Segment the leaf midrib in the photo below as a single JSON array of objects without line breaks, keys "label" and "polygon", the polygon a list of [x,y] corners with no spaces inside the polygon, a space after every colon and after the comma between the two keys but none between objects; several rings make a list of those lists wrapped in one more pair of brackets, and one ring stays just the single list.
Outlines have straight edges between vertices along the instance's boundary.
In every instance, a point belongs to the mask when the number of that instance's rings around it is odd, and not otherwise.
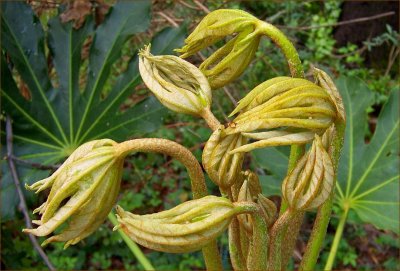
[{"label": "leaf midrib", "polygon": [[399,124],[399,119],[396,124],[395,124],[384,142],[380,147],[374,158],[369,165],[362,176],[358,181],[356,187],[352,190],[354,191],[350,194],[350,198],[351,198],[356,194],[358,190],[364,182],[365,182],[366,178],[372,169],[372,168],[380,157],[382,153],[389,141],[392,137],[393,133],[396,131]]},{"label": "leaf midrib", "polygon": [[63,143],[50,132],[38,122],[33,118],[19,106],[17,102],[15,102],[2,88],[2,92],[5,97],[6,98],[13,104],[15,108],[19,111],[32,123],[36,126],[44,133],[47,135],[62,147],[63,147]]},{"label": "leaf midrib", "polygon": [[[63,129],[62,128],[58,118],[57,118],[53,109],[46,97],[41,86],[37,80],[35,73],[33,72],[31,67],[29,64],[28,60],[27,60],[23,50],[20,45],[16,37],[10,27],[7,21],[8,20],[2,19],[3,22],[8,29],[8,31],[11,35],[14,40],[14,42],[16,45],[21,54],[24,61],[25,65],[28,69],[40,94],[51,115],[63,138],[65,143],[67,143],[67,140]],[[63,145],[60,141],[56,140],[61,146]]]},{"label": "leaf midrib", "polygon": [[106,63],[108,58],[118,39],[122,30],[125,26],[130,16],[128,16],[125,20],[123,24],[121,24],[121,26],[118,31],[116,37],[112,43],[110,50],[109,49],[106,56],[104,59],[103,64],[97,78],[96,79],[95,84],[89,97],[89,100],[86,107],[79,126],[75,140],[75,141],[78,140],[80,134],[84,124],[86,120],[87,115],[93,99],[96,89],[105,67],[105,63]]},{"label": "leaf midrib", "polygon": [[78,143],[82,143],[82,141],[84,141],[86,137],[90,132],[97,124],[114,104],[119,98],[120,96],[124,94],[124,93],[129,87],[132,83],[136,81],[139,76],[140,75],[136,75],[133,80],[131,80],[129,84],[127,84],[125,88],[121,91],[119,93],[112,101],[108,103],[107,107],[103,110],[99,116],[89,127],[85,133],[82,137],[82,140]]},{"label": "leaf midrib", "polygon": [[95,136],[100,137],[102,137],[101,136],[110,132],[118,128],[131,122],[133,122],[137,120],[145,117],[153,113],[164,109],[161,106],[160,108],[150,111],[145,114],[143,114],[136,118],[131,119],[127,121],[121,123],[116,126],[114,126],[110,129],[109,129],[98,135]]}]

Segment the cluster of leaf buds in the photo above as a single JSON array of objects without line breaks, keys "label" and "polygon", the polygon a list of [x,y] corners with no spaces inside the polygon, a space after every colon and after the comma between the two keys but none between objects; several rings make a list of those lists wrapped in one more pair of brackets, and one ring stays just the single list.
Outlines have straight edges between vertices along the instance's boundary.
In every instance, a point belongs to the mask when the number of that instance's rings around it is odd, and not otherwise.
[{"label": "cluster of leaf buds", "polygon": [[115,203],[119,191],[120,185],[123,160],[116,151],[115,147],[117,143],[108,139],[89,142],[78,147],[57,171],[51,176],[32,185],[26,188],[39,192],[51,187],[50,193],[46,202],[34,211],[34,213],[38,212],[42,215],[40,221],[32,221],[40,227],[33,229],[24,229],[24,232],[32,233],[37,236],[46,236],[53,232],[68,220],[68,226],[58,234],[47,239],[42,245],[56,241],[67,241],[66,247],[77,243],[97,229],[104,221]]},{"label": "cluster of leaf buds", "polygon": [[[270,239],[278,240],[278,229],[289,215],[277,218],[277,209],[274,203],[262,194],[260,182],[256,174],[250,171],[241,171],[245,153],[258,148],[273,146],[313,143],[311,147],[284,180],[282,186],[282,193],[289,206],[289,211],[305,211],[318,207],[327,200],[334,186],[334,168],[330,155],[332,151],[331,143],[337,122],[345,123],[345,114],[342,100],[332,80],[325,72],[314,68],[315,83],[305,79],[280,76],[263,82],[246,95],[230,115],[235,119],[224,127],[211,113],[212,96],[211,89],[219,88],[238,78],[249,64],[257,49],[261,36],[270,31],[277,30],[247,13],[237,10],[218,10],[207,15],[185,41],[185,46],[175,51],[182,53],[181,58],[173,55],[153,56],[149,45],[139,52],[139,70],[145,84],[164,106],[176,112],[203,117],[214,130],[203,150],[202,161],[205,170],[211,179],[229,198],[209,196],[188,201],[166,211],[147,215],[136,215],[117,207],[119,226],[132,240],[148,248],[171,253],[189,252],[201,249],[214,240],[229,226],[231,253],[239,257],[241,261],[233,262],[235,269],[265,270],[267,258],[276,253],[267,245]],[[23,230],[38,236],[49,235],[67,221],[67,226],[58,234],[47,239],[44,244],[55,241],[65,241],[66,245],[75,244],[92,233],[105,219],[115,203],[119,190],[124,157],[132,150],[155,151],[181,158],[191,178],[193,188],[197,197],[203,196],[206,191],[202,169],[194,156],[178,144],[160,147],[157,142],[167,143],[161,139],[148,139],[148,147],[139,139],[119,144],[111,140],[105,139],[86,143],[78,148],[53,175],[28,187],[38,191],[51,188],[47,201],[34,211],[42,215],[41,220],[35,222],[39,228]],[[230,35],[234,36],[224,45],[208,57],[198,68],[183,59],[212,45]],[[284,56],[290,56],[293,47],[290,42]]]},{"label": "cluster of leaf buds", "polygon": [[213,196],[207,196],[205,197],[185,202],[169,210],[147,215],[137,215],[124,211],[121,207],[117,207],[118,219],[120,226],[129,237],[136,242],[146,247],[161,251],[173,253],[178,253],[195,251],[200,249],[219,236],[228,226],[232,218],[237,212],[234,205],[229,199]]}]

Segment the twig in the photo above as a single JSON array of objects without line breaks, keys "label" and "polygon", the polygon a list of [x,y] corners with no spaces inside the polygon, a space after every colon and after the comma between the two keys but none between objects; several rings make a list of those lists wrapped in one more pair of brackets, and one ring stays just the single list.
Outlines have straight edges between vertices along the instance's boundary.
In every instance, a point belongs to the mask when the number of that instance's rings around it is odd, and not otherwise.
[{"label": "twig", "polygon": [[11,154],[11,156],[9,156],[7,155],[6,159],[11,159],[16,162],[16,163],[30,166],[30,167],[42,170],[54,170],[58,169],[60,165],[59,164],[53,165],[44,165],[39,163],[35,163],[25,160],[19,158]]},{"label": "twig", "polygon": [[234,106],[238,105],[237,104],[237,101],[236,100],[232,95],[229,90],[225,85],[223,88],[223,89],[225,93],[228,97]]},{"label": "twig", "polygon": [[200,8],[193,6],[189,4],[182,0],[178,0],[178,2],[186,7],[190,8],[191,9],[197,10],[201,10]]},{"label": "twig", "polygon": [[165,19],[175,27],[179,27],[179,26],[174,20],[164,13],[160,11],[161,12],[156,12]]},{"label": "twig", "polygon": [[206,14],[210,13],[210,10],[197,0],[193,0],[194,3],[202,10],[206,13],[208,13]]},{"label": "twig", "polygon": [[[8,159],[7,160],[11,174],[13,180],[20,200],[19,208],[21,212],[22,212],[24,216],[25,222],[27,228],[32,228],[32,226],[27,207],[25,199],[21,188],[20,183],[15,165],[13,159],[13,139],[11,121],[9,116],[7,116],[6,121],[6,129],[7,151],[7,155]],[[56,270],[34,236],[31,234],[28,235],[34,248],[39,254],[47,266],[51,271]]]},{"label": "twig", "polygon": [[331,24],[317,25],[313,26],[295,27],[279,25],[280,28],[292,29],[297,30],[308,30],[317,28],[328,27],[335,27],[337,26],[363,22],[377,19],[390,16],[395,15],[395,12],[391,11],[389,12],[383,13],[368,17],[363,17],[346,21]]},{"label": "twig", "polygon": [[394,45],[393,45],[389,54],[388,63],[387,67],[385,71],[384,76],[387,76],[389,73],[392,67],[395,62],[396,59],[400,52],[400,48]]}]

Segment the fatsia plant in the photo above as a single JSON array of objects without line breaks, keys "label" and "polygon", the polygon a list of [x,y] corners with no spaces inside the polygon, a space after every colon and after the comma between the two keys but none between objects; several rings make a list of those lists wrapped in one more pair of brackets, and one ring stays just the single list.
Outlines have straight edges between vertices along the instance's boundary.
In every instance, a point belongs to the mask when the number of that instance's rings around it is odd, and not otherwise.
[{"label": "fatsia plant", "polygon": [[[50,192],[46,202],[34,211],[42,215],[40,220],[34,220],[37,228],[23,230],[38,236],[46,236],[55,233],[43,243],[62,241],[68,246],[76,243],[91,234],[104,220],[114,204],[118,193],[122,160],[131,152],[154,152],[168,155],[180,161],[187,169],[193,192],[193,199],[163,212],[144,215],[133,214],[117,206],[118,224],[115,228],[125,232],[132,240],[152,249],[173,253],[202,250],[207,269],[222,270],[222,262],[215,239],[228,228],[230,259],[234,270],[278,270],[285,269],[292,254],[305,212],[317,210],[318,214],[302,263],[308,271],[315,265],[330,216],[339,158],[343,142],[346,117],[341,97],[334,83],[326,73],[313,68],[314,81],[306,80],[298,54],[292,44],[282,32],[273,26],[243,11],[231,10],[217,10],[207,15],[185,41],[185,46],[175,51],[182,53],[181,57],[151,53],[149,45],[139,52],[139,70],[145,84],[161,103],[174,112],[193,115],[204,119],[213,132],[204,148],[202,160],[205,171],[220,190],[221,196],[208,196],[202,167],[190,151],[181,145],[169,140],[153,138],[139,138],[118,143],[110,138],[86,142],[74,151],[61,167],[51,176],[27,187],[38,192],[50,187]],[[232,113],[236,118],[223,126],[211,111],[212,91],[234,80],[246,69],[263,35],[272,39],[280,49],[287,61],[291,74],[266,80],[247,94]],[[256,173],[246,170],[243,160],[248,151],[282,145],[291,145],[291,154],[288,165],[288,171],[282,183],[283,200],[279,212],[274,202],[262,195],[260,181]],[[181,58],[191,55],[229,36],[234,37],[201,64],[199,68]],[[84,101],[90,104],[100,100],[98,85],[104,83],[103,79],[91,79],[90,68],[87,87],[83,93]],[[82,112],[78,101],[77,114],[81,112],[83,120],[76,127],[77,136],[82,135],[81,141],[75,139],[75,143],[79,144],[91,139],[91,126],[85,131],[82,125],[90,121],[91,112],[85,107]],[[68,137],[61,132],[52,139],[57,142]],[[103,114],[94,107],[93,114]],[[110,123],[111,127],[117,130],[120,126]],[[107,134],[100,131],[100,136]]]},{"label": "fatsia plant", "polygon": [[[134,35],[147,29],[150,22],[150,1],[120,1],[111,8],[103,23],[96,26],[92,17],[88,17],[82,27],[77,30],[72,22],[62,23],[59,15],[50,19],[47,26],[42,25],[29,5],[21,1],[3,1],[2,6],[1,20],[2,60],[2,80],[1,93],[3,110],[13,118],[15,155],[22,159],[44,164],[56,164],[69,155],[80,145],[89,140],[106,137],[116,140],[123,140],[129,137],[141,135],[156,129],[162,124],[163,108],[154,98],[141,98],[122,112],[120,108],[130,94],[135,93],[135,88],[141,82],[138,69],[138,56],[130,50],[131,57],[122,73],[116,74],[114,64],[119,60],[122,50],[126,50],[126,43]],[[158,54],[169,53],[183,42],[185,28],[166,28],[154,37],[152,51]],[[18,201],[11,178],[5,178],[2,183],[2,219],[11,219]],[[23,180],[30,184],[34,178],[42,177],[43,173],[27,170],[21,167]],[[82,52],[89,49],[88,58],[82,58]],[[23,98],[22,92],[28,93],[28,98]],[[49,75],[54,68],[56,75]],[[85,80],[86,84],[82,85],[81,80]],[[92,40],[89,47],[88,40]]]}]

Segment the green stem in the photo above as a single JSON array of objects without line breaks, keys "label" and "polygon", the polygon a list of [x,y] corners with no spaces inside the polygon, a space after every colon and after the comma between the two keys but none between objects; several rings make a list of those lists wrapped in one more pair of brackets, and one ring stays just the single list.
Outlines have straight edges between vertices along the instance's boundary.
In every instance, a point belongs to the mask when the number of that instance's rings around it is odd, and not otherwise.
[{"label": "green stem", "polygon": [[[120,143],[117,147],[117,151],[121,156],[126,155],[132,152],[154,152],[166,154],[180,161],[186,168],[190,177],[192,190],[194,200],[208,195],[207,189],[203,172],[201,167],[194,155],[186,148],[176,142],[159,138],[145,138],[143,139],[134,139]],[[202,249],[202,250],[207,270],[222,270],[222,262],[215,239]]]},{"label": "green stem", "polygon": [[[143,267],[146,270],[155,270],[153,266],[152,266],[150,262],[143,253],[136,243],[131,240],[121,229],[118,229],[117,231],[125,242],[126,244],[139,262]],[[116,225],[117,227],[118,223],[117,219],[115,216],[111,211],[108,216],[109,219],[115,227]]]},{"label": "green stem", "polygon": [[221,125],[221,124],[215,116],[210,109],[211,108],[205,108],[202,112],[201,114],[202,118],[206,121],[207,125],[214,131],[220,127]]},{"label": "green stem", "polygon": [[[328,199],[318,210],[317,216],[315,221],[311,235],[309,240],[302,260],[300,265],[299,270],[313,270],[317,261],[327,229],[331,215],[332,208],[333,204],[334,195],[334,191],[333,191]],[[341,151],[343,144],[345,129],[345,123],[339,122],[335,123],[336,133],[332,143],[332,147],[331,156],[335,172],[337,172],[338,165]],[[336,180],[333,186],[335,187]]]},{"label": "green stem", "polygon": [[268,23],[263,21],[259,21],[257,27],[259,31],[270,38],[282,51],[287,61],[292,77],[304,78],[304,71],[297,51],[293,45],[290,41],[279,29],[272,25]]},{"label": "green stem", "polygon": [[[281,50],[287,61],[292,77],[304,78],[304,70],[297,51],[288,38],[276,27],[261,20],[257,27],[260,31],[271,39]],[[284,268],[289,257],[285,255],[291,255],[300,229],[304,214],[305,213],[296,213],[292,220],[297,222],[289,228],[292,232],[288,233],[288,227],[283,227],[280,231],[279,236],[276,236],[275,245],[279,250],[278,256],[275,260],[279,262],[279,269]],[[290,172],[295,166],[297,162],[303,154],[305,150],[305,145],[292,145],[290,155],[288,167],[288,172]],[[280,212],[281,216],[285,213],[288,206],[286,202],[282,201]],[[282,245],[282,236],[285,236],[285,241]],[[281,251],[284,251],[285,256],[282,259]],[[277,263],[274,263],[275,267],[278,267]]]},{"label": "green stem", "polygon": [[288,226],[296,215],[296,212],[291,209],[287,209],[278,219],[274,224],[270,232],[269,252],[268,263],[268,270],[281,270],[283,266],[282,261],[282,253],[283,249],[282,242],[285,232]]},{"label": "green stem", "polygon": [[339,224],[337,229],[335,235],[328,259],[324,269],[328,271],[332,270],[332,268],[336,255],[338,248],[343,232],[348,213],[349,209],[350,208],[346,208],[342,214],[340,218]]}]

